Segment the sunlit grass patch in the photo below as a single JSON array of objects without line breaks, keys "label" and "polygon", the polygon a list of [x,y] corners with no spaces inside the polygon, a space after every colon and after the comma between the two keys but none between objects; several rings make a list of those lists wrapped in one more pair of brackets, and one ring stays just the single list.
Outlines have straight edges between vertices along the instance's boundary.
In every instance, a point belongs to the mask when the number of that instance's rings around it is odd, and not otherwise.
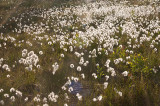
[{"label": "sunlit grass patch", "polygon": [[60,6],[53,6],[51,1],[47,1],[42,4],[42,1],[37,2],[25,1],[20,6],[18,9],[22,9],[17,12],[17,14],[12,14],[7,22],[0,30],[0,95],[0,105],[27,105],[60,106],[85,105],[89,106],[128,105],[158,105],[160,102],[159,94],[160,95],[159,79],[160,71],[160,55],[159,51],[160,47],[160,25],[158,13],[159,5],[152,2],[144,4],[140,1],[134,5],[134,3],[101,1],[93,2],[86,4],[82,3],[73,5],[71,0]]}]

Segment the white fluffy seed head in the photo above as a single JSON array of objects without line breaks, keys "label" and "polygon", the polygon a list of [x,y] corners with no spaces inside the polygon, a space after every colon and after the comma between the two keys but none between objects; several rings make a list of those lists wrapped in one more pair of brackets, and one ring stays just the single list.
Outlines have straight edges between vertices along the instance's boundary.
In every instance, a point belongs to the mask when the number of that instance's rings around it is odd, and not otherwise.
[{"label": "white fluffy seed head", "polygon": [[74,68],[74,64],[70,64],[70,68]]},{"label": "white fluffy seed head", "polygon": [[79,65],[77,68],[77,71],[81,71],[81,67]]}]

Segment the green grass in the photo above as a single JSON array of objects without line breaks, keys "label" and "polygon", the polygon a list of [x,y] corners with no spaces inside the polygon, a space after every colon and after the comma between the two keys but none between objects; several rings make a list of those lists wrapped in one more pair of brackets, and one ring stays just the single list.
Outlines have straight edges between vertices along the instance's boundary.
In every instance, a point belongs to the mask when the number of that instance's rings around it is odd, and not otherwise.
[{"label": "green grass", "polygon": [[[118,37],[119,39],[118,44],[113,47],[113,52],[108,51],[108,55],[105,55],[106,48],[103,48],[101,54],[97,54],[97,58],[88,58],[89,52],[96,48],[96,50],[99,46],[103,46],[104,42],[100,45],[99,39],[95,38],[93,42],[88,46],[84,46],[81,50],[78,46],[85,45],[85,41],[83,41],[78,33],[74,36],[72,32],[76,31],[72,28],[77,26],[79,31],[87,31],[83,27],[80,21],[74,23],[69,27],[61,27],[54,26],[53,28],[62,29],[62,32],[54,32],[54,30],[45,32],[39,35],[32,35],[25,33],[18,34],[10,31],[14,28],[17,27],[13,21],[8,24],[13,26],[11,29],[7,28],[5,29],[0,29],[1,33],[4,30],[4,37],[11,36],[17,39],[13,42],[10,40],[5,41],[4,39],[0,39],[0,44],[7,43],[6,48],[1,46],[0,51],[0,58],[4,58],[3,64],[8,64],[12,72],[8,72],[1,67],[0,68],[0,89],[3,88],[5,92],[0,92],[0,101],[3,100],[5,101],[5,105],[14,105],[12,106],[23,105],[29,106],[32,105],[41,105],[45,103],[41,100],[53,91],[59,95],[58,102],[55,103],[48,100],[48,104],[52,106],[63,106],[65,102],[69,105],[73,104],[65,99],[64,94],[68,91],[64,91],[60,88],[66,83],[68,77],[78,77],[83,86],[86,86],[86,89],[89,89],[87,96],[81,101],[77,101],[75,95],[68,93],[69,97],[71,97],[71,101],[75,101],[78,106],[125,106],[158,106],[160,103],[160,60],[160,46],[159,44],[155,46],[157,48],[157,52],[150,48],[151,41],[147,41],[142,43],[139,48],[129,48],[127,42],[131,39],[132,45],[137,44],[134,38],[131,38],[126,34],[122,34],[122,29],[123,28],[119,27],[119,31],[112,35],[114,38]],[[84,51],[84,61],[88,60],[89,62],[88,66],[82,68],[82,72],[76,71],[80,59],[75,56],[74,52],[69,52],[71,51],[64,52],[63,48],[69,48],[70,45],[65,44],[61,50],[60,46],[60,42],[58,40],[56,43],[49,45],[47,41],[52,41],[52,37],[56,40],[56,38],[51,35],[55,35],[60,34],[65,31],[68,34],[69,38],[73,38],[76,42],[74,50],[80,53]],[[28,52],[33,50],[39,59],[38,64],[42,67],[37,68],[33,65],[33,71],[29,71],[24,68],[27,66],[18,62],[22,56],[22,50],[27,48]],[[18,13],[13,13],[12,16],[20,16],[17,14],[23,13],[26,7],[31,7],[34,9],[44,8],[48,9],[56,4],[60,4],[59,1],[47,1],[42,3],[41,1],[37,2],[33,2],[29,0],[30,1],[25,1],[18,7],[19,11]],[[108,81],[109,83],[107,89],[104,89],[103,83],[105,82],[105,75],[110,75],[107,69],[104,65],[108,58],[111,60],[110,67],[113,67],[116,71],[116,77],[110,77]],[[17,90],[24,92],[22,97],[15,96],[17,101],[12,102],[7,98],[4,97],[4,93],[7,93],[11,96],[16,94],[9,91],[12,86]],[[3,1],[1,1],[0,4],[1,9],[0,11],[0,15],[4,13],[5,10],[10,11],[9,9],[13,4],[10,5]],[[52,65],[57,61],[59,65],[59,69],[57,70],[55,75],[52,74]],[[124,60],[128,61],[128,64],[121,62],[115,65],[114,60],[118,58],[122,58]],[[38,40],[34,40],[35,37],[49,35],[49,39]],[[38,94],[40,94],[41,101],[38,103],[33,101],[33,98]],[[97,97],[103,95],[102,101],[97,102],[93,102],[93,97]],[[44,22],[47,21],[35,17],[32,21],[36,23]],[[122,76],[121,72],[128,71],[129,73],[127,77]],[[90,28],[92,26],[98,28],[94,22],[89,24]],[[92,73],[96,73],[98,77],[96,80],[92,75]],[[160,33],[160,32],[153,34],[153,38],[157,37]],[[132,54],[126,52],[127,49],[135,52]],[[85,73],[85,79],[82,79],[80,74]],[[122,96],[118,95],[115,90],[122,92]],[[69,1],[65,3],[69,5],[76,1]],[[102,17],[95,17],[103,22],[104,18]],[[28,41],[32,43],[32,46],[30,46],[25,42]],[[74,64],[75,67],[72,69],[70,68],[70,64]],[[157,73],[152,72],[154,68],[158,70]],[[43,51],[43,55],[39,55],[39,51]],[[131,56],[129,60],[125,60],[127,56]],[[30,99],[26,102],[24,101],[25,97]],[[76,20],[79,16],[73,15]],[[121,49],[118,45],[124,45]],[[48,21],[50,26],[52,21]],[[68,43],[68,38],[64,40]],[[59,55],[64,54],[64,58]],[[10,76],[9,78],[5,77],[9,74]],[[56,20],[53,24],[57,24]],[[40,43],[44,43],[41,47]],[[98,62],[99,66],[95,66]],[[19,45],[21,46],[15,46],[15,44]],[[70,17],[66,20],[69,21]],[[151,36],[149,33],[147,36]]]}]

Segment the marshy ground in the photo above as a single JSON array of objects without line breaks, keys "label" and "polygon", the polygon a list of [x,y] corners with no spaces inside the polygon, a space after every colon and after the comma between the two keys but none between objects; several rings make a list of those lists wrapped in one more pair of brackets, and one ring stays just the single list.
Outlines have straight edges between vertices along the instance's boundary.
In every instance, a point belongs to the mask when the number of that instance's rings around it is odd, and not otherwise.
[{"label": "marshy ground", "polygon": [[55,0],[1,0],[0,3],[0,105],[9,106],[33,106],[37,105],[50,106],[119,106],[156,106],[160,105],[160,5],[160,1],[140,1],[133,0],[129,1],[114,1],[110,0],[106,1],[82,2],[74,0],[63,1]]}]

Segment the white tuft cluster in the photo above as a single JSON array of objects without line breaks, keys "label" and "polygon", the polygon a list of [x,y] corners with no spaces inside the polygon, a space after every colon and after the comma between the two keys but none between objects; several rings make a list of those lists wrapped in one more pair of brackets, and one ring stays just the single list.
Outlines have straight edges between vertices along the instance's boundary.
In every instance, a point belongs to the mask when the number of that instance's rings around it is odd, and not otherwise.
[{"label": "white tuft cluster", "polygon": [[125,71],[121,74],[124,76],[128,76],[129,71],[128,73],[128,71]]},{"label": "white tuft cluster", "polygon": [[99,96],[95,98],[93,98],[93,100],[94,102],[99,101],[101,101],[103,98],[101,94],[100,96]]},{"label": "white tuft cluster", "polygon": [[52,92],[48,95],[48,99],[53,102],[57,102],[58,96],[59,95],[57,95],[53,92]]},{"label": "white tuft cluster", "polygon": [[37,64],[39,60],[38,56],[33,52],[35,51],[31,51],[28,53],[27,49],[24,49],[22,52],[22,57],[23,57],[25,58],[21,58],[19,61],[20,64],[23,64],[28,66],[24,68],[28,70],[30,71],[32,71],[33,67],[33,66],[37,66]]},{"label": "white tuft cluster", "polygon": [[53,71],[52,72],[54,76],[55,72],[59,69],[59,66],[57,62],[56,62],[52,65],[53,69]]}]

